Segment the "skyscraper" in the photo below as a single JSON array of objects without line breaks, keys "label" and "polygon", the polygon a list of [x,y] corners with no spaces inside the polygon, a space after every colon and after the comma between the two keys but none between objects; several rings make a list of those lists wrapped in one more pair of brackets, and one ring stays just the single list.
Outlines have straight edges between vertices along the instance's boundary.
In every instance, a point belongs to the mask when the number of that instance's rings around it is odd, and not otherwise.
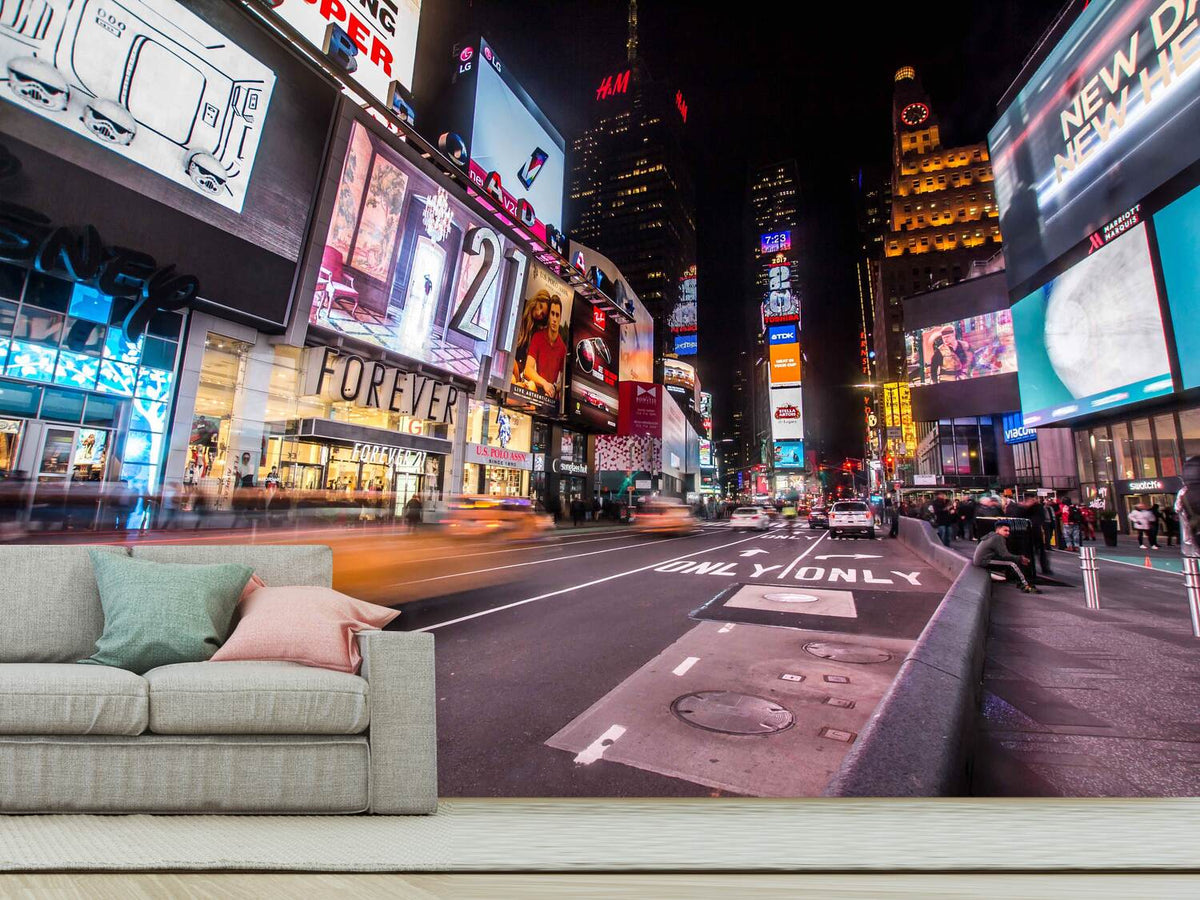
[{"label": "skyscraper", "polygon": [[572,237],[601,251],[619,267],[630,285],[654,317],[656,361],[667,355],[689,356],[696,354],[696,251],[695,200],[690,168],[682,145],[688,110],[682,93],[651,77],[638,51],[636,0],[631,0],[626,60],[597,84],[593,123],[573,142],[568,187],[568,229]]},{"label": "skyscraper", "polygon": [[968,278],[973,264],[985,262],[1000,251],[1001,239],[989,152],[985,142],[950,148],[942,147],[939,120],[912,67],[902,67],[895,75],[892,117],[894,135],[890,226],[885,238],[875,301],[874,332],[877,371],[883,380],[903,378],[905,348],[902,315],[902,298]]}]

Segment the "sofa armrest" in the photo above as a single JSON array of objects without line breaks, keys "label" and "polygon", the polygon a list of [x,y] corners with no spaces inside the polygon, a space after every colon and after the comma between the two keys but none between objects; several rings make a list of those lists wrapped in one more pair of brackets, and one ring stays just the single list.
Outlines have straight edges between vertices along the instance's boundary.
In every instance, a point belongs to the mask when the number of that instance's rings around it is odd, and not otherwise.
[{"label": "sofa armrest", "polygon": [[376,814],[425,814],[435,812],[437,807],[436,712],[434,637],[429,633],[369,631],[358,634],[358,640],[363,660],[361,674],[369,683],[370,701],[370,812]]}]

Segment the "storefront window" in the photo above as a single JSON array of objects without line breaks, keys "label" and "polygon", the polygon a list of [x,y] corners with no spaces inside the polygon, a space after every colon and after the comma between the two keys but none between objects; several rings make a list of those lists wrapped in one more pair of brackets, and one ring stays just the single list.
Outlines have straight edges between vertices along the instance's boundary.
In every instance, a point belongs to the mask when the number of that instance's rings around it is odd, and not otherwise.
[{"label": "storefront window", "polygon": [[1183,455],[1184,460],[1200,454],[1200,408],[1179,411],[1179,420],[1181,435],[1183,443]]},{"label": "storefront window", "polygon": [[16,468],[18,445],[23,423],[16,419],[0,418],[0,475],[6,476]]},{"label": "storefront window", "polygon": [[1182,473],[1178,457],[1178,445],[1174,417],[1170,415],[1164,415],[1154,418],[1154,428],[1157,441],[1158,453],[1163,477],[1177,477]]},{"label": "storefront window", "polygon": [[1122,422],[1112,424],[1111,431],[1113,441],[1112,445],[1115,456],[1115,468],[1114,477],[1118,480],[1135,478],[1133,444],[1129,432],[1128,423]]},{"label": "storefront window", "polygon": [[1133,446],[1137,463],[1137,478],[1157,478],[1159,474],[1155,451],[1148,418],[1132,421]]},{"label": "storefront window", "polygon": [[1090,433],[1090,440],[1097,481],[1102,483],[1111,482],[1113,478],[1114,464],[1112,442],[1108,435],[1108,431],[1106,427],[1095,429]]},{"label": "storefront window", "polygon": [[1089,431],[1079,431],[1074,434],[1076,446],[1076,456],[1080,483],[1085,484],[1093,481],[1092,460],[1092,444]]}]

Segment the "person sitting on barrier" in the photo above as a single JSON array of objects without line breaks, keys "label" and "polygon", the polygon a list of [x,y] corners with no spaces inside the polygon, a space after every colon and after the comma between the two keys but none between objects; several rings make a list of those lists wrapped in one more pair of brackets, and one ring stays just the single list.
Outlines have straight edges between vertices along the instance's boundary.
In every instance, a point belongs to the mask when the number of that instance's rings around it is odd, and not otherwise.
[{"label": "person sitting on barrier", "polygon": [[1014,577],[1024,593],[1041,593],[1040,590],[1030,585],[1021,567],[1029,565],[1030,561],[1027,557],[1015,555],[1009,552],[1006,541],[1010,533],[1010,527],[1006,524],[998,524],[993,532],[981,539],[974,552],[973,561],[975,566],[1004,575],[1006,579]]}]

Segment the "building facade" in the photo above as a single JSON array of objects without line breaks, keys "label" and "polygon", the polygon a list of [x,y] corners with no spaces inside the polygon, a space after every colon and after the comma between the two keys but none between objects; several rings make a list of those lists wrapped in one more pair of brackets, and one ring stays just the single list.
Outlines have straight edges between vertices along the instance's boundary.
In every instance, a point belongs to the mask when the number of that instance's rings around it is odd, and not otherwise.
[{"label": "building facade", "polygon": [[688,109],[681,93],[651,76],[637,52],[636,1],[631,6],[630,32],[626,61],[596,87],[592,124],[572,142],[567,186],[569,231],[574,239],[595,248],[613,261],[654,318],[656,360],[671,355],[688,356],[696,353],[696,235],[694,187],[683,141]]},{"label": "building facade", "polygon": [[874,340],[877,367],[883,380],[900,377],[904,366],[903,298],[968,277],[972,266],[994,257],[1002,246],[988,146],[983,142],[948,149],[942,143],[938,116],[911,66],[896,71],[892,110],[893,142],[890,213],[874,300]]}]

